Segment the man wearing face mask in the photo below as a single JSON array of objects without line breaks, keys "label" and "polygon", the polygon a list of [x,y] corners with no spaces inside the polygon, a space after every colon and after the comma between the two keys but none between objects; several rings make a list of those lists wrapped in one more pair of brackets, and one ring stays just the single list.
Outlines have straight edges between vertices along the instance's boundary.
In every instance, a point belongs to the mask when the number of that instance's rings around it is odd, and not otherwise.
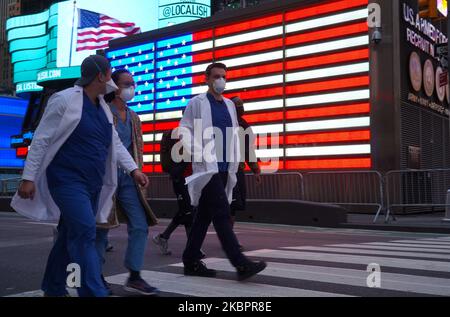
[{"label": "man wearing face mask", "polygon": [[44,296],[59,297],[68,296],[66,285],[68,270],[76,272],[80,279],[74,282],[80,297],[103,297],[109,294],[102,281],[99,257],[95,247],[96,231],[96,217],[98,223],[106,223],[112,207],[112,198],[117,186],[117,165],[130,174],[137,183],[144,187],[148,185],[148,179],[138,168],[132,157],[123,145],[113,126],[113,117],[102,96],[118,89],[111,79],[111,66],[107,59],[98,55],[86,57],[81,66],[81,78],[76,82],[76,86],[57,93],[50,98],[41,121],[35,133],[27,159],[18,192],[14,197],[11,205],[18,213],[36,220],[47,221],[59,221],[57,239],[50,253],[42,285]]},{"label": "man wearing face mask", "polygon": [[[262,261],[256,262],[250,261],[240,250],[238,241],[230,223],[230,207],[233,189],[237,182],[236,173],[240,164],[239,149],[239,137],[236,132],[239,126],[235,108],[233,102],[222,95],[225,89],[226,81],[226,66],[221,63],[215,63],[208,66],[206,70],[206,79],[208,86],[208,92],[192,99],[186,109],[180,124],[180,133],[184,148],[188,151],[192,158],[192,176],[186,178],[192,206],[198,207],[183,256],[184,270],[185,275],[212,277],[216,276],[216,271],[208,268],[200,259],[202,255],[200,251],[209,226],[212,221],[222,246],[231,264],[237,269],[237,279],[241,281],[247,279],[261,271],[266,267],[266,263]],[[216,137],[211,140],[204,136],[201,140],[194,140],[195,136],[211,129],[212,127],[216,128],[215,134],[221,131],[222,141]],[[211,156],[203,152],[206,148],[211,149]],[[210,148],[213,143],[215,151]],[[200,153],[201,159],[197,159]]]},{"label": "man wearing face mask", "polygon": [[[156,224],[157,220],[146,200],[145,194],[125,170],[118,167],[118,185],[115,197],[115,203],[107,225],[98,225],[96,241],[97,248],[101,261],[101,266],[104,262],[105,253],[108,242],[107,236],[109,229],[119,226],[119,221],[127,221],[128,235],[128,244],[124,264],[129,271],[130,275],[124,287],[124,290],[145,295],[154,295],[159,291],[148,284],[140,275],[143,264],[145,250],[147,245],[148,233],[148,227]],[[127,103],[135,97],[136,84],[130,72],[125,69],[119,69],[112,74],[112,79],[120,90],[105,96],[105,100],[109,105],[114,118],[114,125],[123,144],[133,157],[137,165],[142,169],[143,163],[143,144],[141,124],[139,117],[134,111],[128,108]]]}]

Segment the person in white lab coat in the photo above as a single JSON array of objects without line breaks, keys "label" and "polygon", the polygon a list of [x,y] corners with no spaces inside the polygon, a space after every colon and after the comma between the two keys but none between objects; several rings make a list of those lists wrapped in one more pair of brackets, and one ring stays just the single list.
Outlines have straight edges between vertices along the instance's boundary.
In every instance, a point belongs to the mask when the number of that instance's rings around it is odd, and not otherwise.
[{"label": "person in white lab coat", "polygon": [[233,102],[222,95],[225,89],[227,67],[221,63],[215,63],[208,66],[206,70],[206,79],[208,86],[208,92],[195,97],[191,100],[186,109],[180,124],[179,133],[182,139],[183,147],[191,157],[193,174],[186,178],[191,203],[197,210],[183,255],[184,275],[211,277],[216,276],[216,271],[207,268],[201,260],[202,254],[200,250],[211,222],[213,223],[223,249],[231,263],[236,268],[238,280],[244,280],[260,272],[266,267],[266,263],[262,261],[256,262],[250,261],[240,250],[238,241],[230,223],[230,204],[232,200],[233,189],[237,181],[236,175],[240,163],[239,146],[239,126],[235,107]]},{"label": "person in white lab coat", "polygon": [[113,203],[112,198],[117,186],[117,169],[118,165],[132,176],[136,182],[142,186],[148,186],[148,179],[138,168],[132,157],[122,143],[113,125],[113,118],[109,108],[102,96],[118,89],[111,79],[111,65],[107,59],[99,55],[91,55],[84,60],[81,67],[82,77],[76,82],[76,86],[57,93],[50,98],[42,119],[35,133],[25,165],[20,186],[10,205],[19,213],[35,220],[52,221],[59,221],[57,239],[49,256],[42,287],[45,296],[57,297],[67,296],[66,283],[68,266],[78,268],[81,279],[75,282],[79,296],[87,297],[106,297],[108,293],[101,279],[100,261],[95,247],[96,223],[106,223]]}]

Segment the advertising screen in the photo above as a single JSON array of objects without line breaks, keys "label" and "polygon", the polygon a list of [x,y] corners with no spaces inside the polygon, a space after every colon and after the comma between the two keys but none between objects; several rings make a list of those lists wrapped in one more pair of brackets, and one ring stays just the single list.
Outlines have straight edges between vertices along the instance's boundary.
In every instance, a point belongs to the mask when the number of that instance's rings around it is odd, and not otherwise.
[{"label": "advertising screen", "polygon": [[[143,126],[145,172],[161,172],[159,152],[162,133],[178,126],[184,108],[194,96],[206,92],[205,69],[211,62],[224,62],[228,68],[226,97],[240,96],[244,101],[246,113],[245,117],[258,137],[258,144],[280,144],[275,148],[258,148],[256,155],[262,159],[272,158],[279,161],[277,170],[344,169],[362,169],[371,168],[369,52],[368,18],[367,0],[343,0],[332,2],[319,2],[306,6],[301,4],[291,10],[285,11],[281,9],[268,14],[238,19],[232,23],[218,24],[213,28],[200,26],[159,38],[157,34],[130,46],[114,46],[106,53],[115,69],[127,68],[132,74],[138,84],[136,98],[128,105],[139,113]],[[266,133],[278,133],[277,137]]]}]

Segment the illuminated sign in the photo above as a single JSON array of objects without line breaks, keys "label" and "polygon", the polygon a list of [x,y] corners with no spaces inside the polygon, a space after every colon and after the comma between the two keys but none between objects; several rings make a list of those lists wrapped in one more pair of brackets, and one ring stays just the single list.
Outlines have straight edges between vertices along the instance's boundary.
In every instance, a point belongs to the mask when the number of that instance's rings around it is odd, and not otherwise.
[{"label": "illuminated sign", "polygon": [[37,85],[37,82],[28,82],[24,83],[20,83],[16,85],[16,93],[18,94],[26,92],[33,92],[42,91],[43,88],[42,87]]},{"label": "illuminated sign", "polygon": [[437,6],[438,10],[443,16],[447,17],[448,13],[448,5],[447,0],[437,0]]},{"label": "illuminated sign", "polygon": [[[47,10],[37,14],[15,17],[8,19],[6,24],[7,34],[14,73],[14,82],[17,86],[17,93],[31,92],[43,90],[30,83],[40,83],[50,80],[69,78],[77,78],[69,76],[79,76],[79,67],[84,59],[88,56],[96,53],[96,49],[107,49],[109,41],[130,35],[157,29],[159,21],[158,7],[167,5],[167,1],[152,1],[128,0],[125,6],[123,0],[106,0],[102,1],[79,0],[60,2],[53,5]],[[197,0],[189,4],[180,1],[180,9],[176,6],[170,6],[171,16],[168,21],[172,24],[193,20],[210,15],[209,6],[205,5],[210,1]],[[65,70],[71,67],[77,68],[70,71]],[[194,13],[191,8],[197,8]],[[165,22],[160,27],[167,26]],[[61,77],[57,74],[61,70]]]},{"label": "illuminated sign", "polygon": [[116,47],[107,51],[107,55],[115,69],[127,68],[138,83],[136,98],[129,104],[141,117],[143,131],[145,172],[160,172],[159,142],[163,132],[178,126],[184,108],[194,96],[207,91],[204,73],[207,66],[213,61],[225,63],[228,67],[226,97],[239,96],[244,100],[246,113],[245,118],[251,124],[260,144],[270,144],[276,140],[263,134],[269,132],[276,132],[280,134],[277,140],[281,148],[258,150],[256,155],[261,158],[280,158],[279,169],[357,169],[372,167],[370,140],[369,38],[367,21],[368,13],[368,0],[340,0],[332,3],[324,2],[308,7],[301,6],[286,12],[281,9],[252,19],[241,19],[229,24],[218,24],[212,29],[195,29],[191,32],[179,32],[153,41],[137,43],[131,47]]},{"label": "illuminated sign", "polygon": [[0,164],[0,168],[19,168],[23,167],[23,161],[16,158],[14,149],[11,149],[10,138],[11,135],[16,135],[20,133],[24,116],[28,105],[28,100],[11,97],[4,97],[0,96]]},{"label": "illuminated sign", "polygon": [[37,81],[38,83],[42,83],[46,81],[49,81],[59,79],[66,79],[77,78],[81,76],[80,69],[79,67],[70,67],[66,68],[50,69],[42,71],[37,74]]},{"label": "illuminated sign", "polygon": [[209,0],[176,1],[170,0],[159,0],[159,27],[163,27],[181,23],[189,21],[195,18],[205,18],[210,16],[211,8],[211,1]]}]

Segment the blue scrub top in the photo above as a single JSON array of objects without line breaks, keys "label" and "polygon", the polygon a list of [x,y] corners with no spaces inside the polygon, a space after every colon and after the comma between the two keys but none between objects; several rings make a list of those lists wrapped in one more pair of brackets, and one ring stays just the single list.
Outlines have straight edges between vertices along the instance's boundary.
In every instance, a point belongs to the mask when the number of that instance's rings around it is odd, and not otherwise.
[{"label": "blue scrub top", "polygon": [[[226,136],[226,128],[232,127],[232,121],[228,111],[227,105],[223,100],[221,101],[216,100],[212,94],[207,93],[207,97],[210,103],[211,109],[212,119],[212,123],[214,127],[218,128],[222,131],[223,141],[223,153],[222,162],[220,162],[220,158],[217,152],[218,166],[219,172],[227,172],[229,164],[226,159],[226,151],[227,147]],[[216,147],[216,152],[218,150]]]},{"label": "blue scrub top", "polygon": [[118,118],[117,122],[116,129],[121,140],[126,149],[131,153],[132,137],[132,125],[130,113],[128,109],[126,109],[126,118],[125,122],[122,121],[116,106],[113,104],[111,104],[111,110],[114,115]]},{"label": "blue scrub top", "polygon": [[77,127],[59,150],[47,169],[48,187],[52,187],[76,184],[86,185],[89,191],[97,191],[101,189],[105,173],[107,157],[112,140],[112,124],[108,122],[107,116],[101,106],[93,104],[85,93],[83,101],[83,107],[81,119]]}]

